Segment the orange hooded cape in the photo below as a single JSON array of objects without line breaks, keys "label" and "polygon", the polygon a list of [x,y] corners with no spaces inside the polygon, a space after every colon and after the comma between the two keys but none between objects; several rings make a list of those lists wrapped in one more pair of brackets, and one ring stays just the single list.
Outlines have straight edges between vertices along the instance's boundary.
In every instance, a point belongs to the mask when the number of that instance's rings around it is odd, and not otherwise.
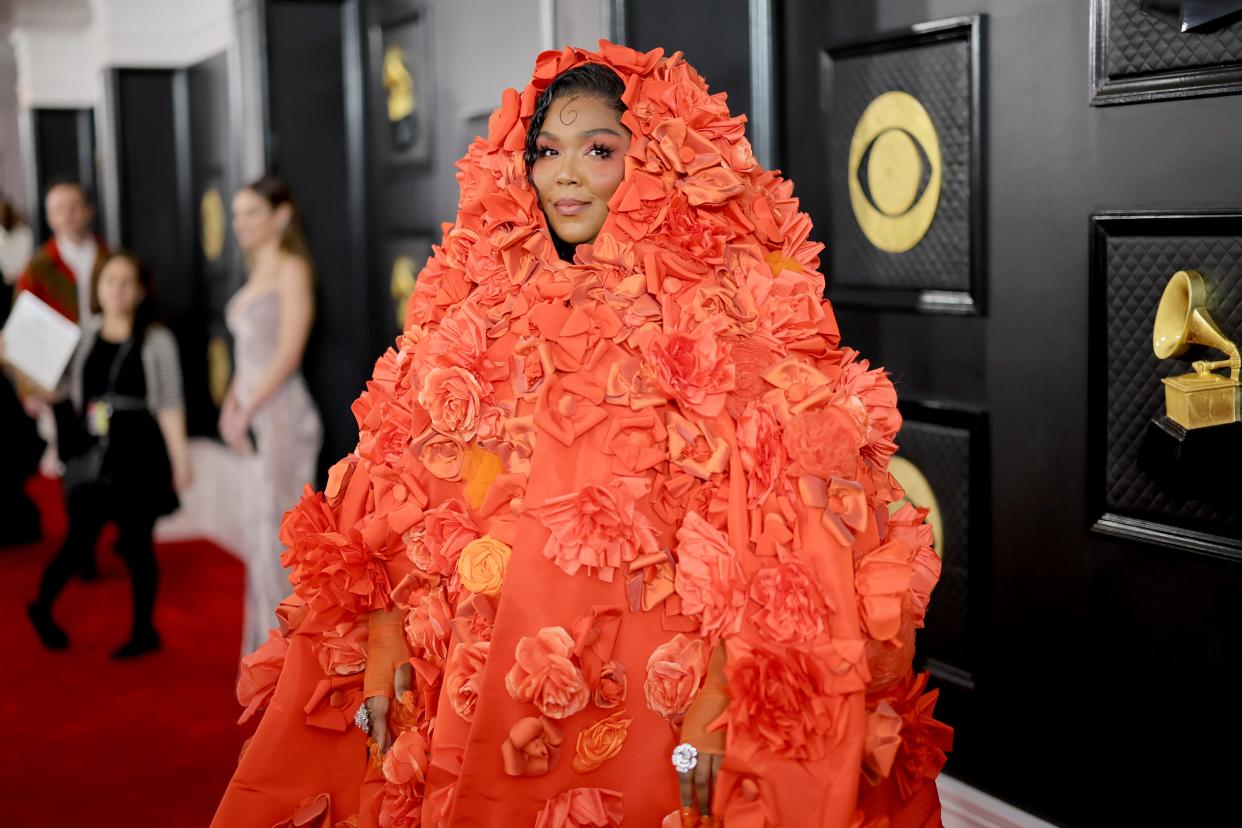
[{"label": "orange hooded cape", "polygon": [[[901,492],[886,469],[900,423],[891,382],[840,343],[806,216],[781,175],[757,166],[739,118],[682,58],[601,43],[598,53],[571,48],[542,54],[524,92],[510,91],[459,165],[460,211],[418,279],[402,335],[380,361],[353,409],[360,428],[356,451],[333,466],[325,492],[308,489],[281,528],[295,593],[268,645],[247,660],[239,690],[248,716],[267,708],[216,817],[216,825],[656,826],[679,805],[670,754],[717,645],[727,650],[726,756],[714,800],[730,828],[940,824],[934,785],[952,733],[930,717],[936,698],[911,671],[913,638],[940,570],[923,514],[908,506],[890,517],[888,506]],[[559,259],[524,169],[525,134],[539,94],[563,71],[590,61],[610,67],[625,83],[623,124],[634,135],[604,229],[568,263]],[[368,619],[377,609],[400,623],[415,675],[414,691],[394,704],[395,743],[382,763],[369,763],[352,715],[362,699]]]}]

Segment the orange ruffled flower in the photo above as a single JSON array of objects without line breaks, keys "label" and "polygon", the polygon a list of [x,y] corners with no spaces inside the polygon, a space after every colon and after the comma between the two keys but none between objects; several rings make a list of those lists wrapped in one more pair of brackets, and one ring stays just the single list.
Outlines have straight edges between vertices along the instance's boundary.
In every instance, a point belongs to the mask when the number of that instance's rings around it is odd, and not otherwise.
[{"label": "orange ruffled flower", "polygon": [[700,517],[696,512],[689,512],[677,533],[677,558],[675,587],[682,600],[682,609],[685,614],[698,618],[703,635],[711,642],[737,633],[740,629],[747,599],[744,574],[727,537]]},{"label": "orange ruffled flower", "polygon": [[366,665],[368,628],[366,616],[360,616],[349,621],[345,621],[326,631],[318,641],[317,653],[320,664],[326,675],[351,675],[362,671]]},{"label": "orange ruffled flower", "polygon": [[809,644],[824,630],[827,610],[820,586],[807,564],[794,553],[782,550],[780,562],[774,566],[766,567],[755,574],[750,587],[750,597],[759,607],[753,617],[759,633],[773,644]]},{"label": "orange ruffled flower", "polygon": [[624,711],[618,711],[590,725],[580,732],[577,739],[573,770],[578,773],[587,773],[596,769],[620,752],[625,742],[632,719],[628,717]]},{"label": "orange ruffled flower", "polygon": [[[321,494],[314,492],[308,484],[299,503],[285,515],[280,532],[281,541],[288,547],[281,557],[282,564],[291,569],[290,579],[297,593],[329,625],[354,614],[384,607],[388,601],[389,587],[384,554],[369,549],[357,528],[338,527],[336,515]],[[358,476],[365,473],[358,468],[353,475],[364,492],[370,480]],[[356,484],[351,479],[350,490]]]},{"label": "orange ruffled flower", "polygon": [[466,722],[472,722],[481,689],[482,675],[490,646],[489,641],[477,641],[469,644],[459,643],[454,647],[446,672],[447,676],[445,688],[450,704],[455,712]]},{"label": "orange ruffled flower", "polygon": [[561,794],[548,802],[537,816],[534,828],[620,828],[624,816],[622,793],[596,788],[575,788]]},{"label": "orange ruffled flower", "polygon": [[526,717],[515,723],[501,746],[502,759],[506,775],[533,777],[547,774],[558,762],[564,737],[559,728],[546,717]]},{"label": "orange ruffled flower", "polygon": [[593,695],[593,700],[596,706],[602,709],[611,709],[616,707],[624,701],[627,695],[628,684],[626,672],[623,664],[619,661],[614,659],[605,664],[601,669],[599,683]]},{"label": "orange ruffled flower", "polygon": [[426,511],[421,529],[412,535],[407,551],[409,558],[421,570],[428,573],[450,576],[456,572],[458,557],[465,546],[479,537],[480,533],[465,504],[455,499],[449,499],[435,509]]},{"label": "orange ruffled flower", "polygon": [[657,551],[659,547],[657,535],[649,520],[638,509],[634,481],[618,478],[605,485],[588,485],[578,492],[551,498],[532,512],[551,532],[543,550],[544,555],[571,577],[582,569],[606,582],[612,582],[618,569],[639,555]]},{"label": "orange ruffled flower", "polygon": [[675,723],[679,722],[689,708],[699,689],[708,667],[708,648],[703,640],[678,633],[674,638],[654,650],[648,661],[646,681],[644,687],[648,707],[659,715]]},{"label": "orange ruffled flower", "polygon": [[758,507],[774,492],[781,494],[786,487],[784,476],[789,467],[784,446],[782,442],[781,429],[773,409],[767,402],[755,401],[748,404],[737,423],[737,440],[740,458],[748,477],[747,506],[752,509]]},{"label": "orange ruffled flower", "polygon": [[506,676],[506,687],[513,700],[533,703],[544,715],[552,719],[562,719],[581,711],[589,701],[590,692],[582,674],[570,659],[574,640],[563,627],[545,627],[535,636],[522,637],[516,646],[515,663]]},{"label": "orange ruffled flower", "polygon": [[929,676],[926,672],[916,676],[911,672],[893,694],[884,698],[895,714],[901,717],[901,744],[894,759],[892,771],[903,799],[908,799],[924,784],[933,781],[939,774],[947,760],[947,751],[952,749],[954,729],[934,719],[934,711],[940,690],[925,691]]},{"label": "orange ruffled flower", "polygon": [[463,588],[471,592],[493,597],[500,596],[512,550],[508,545],[487,535],[470,542],[463,548],[458,559],[457,570]]},{"label": "orange ruffled flower", "polygon": [[794,464],[791,475],[806,473],[828,480],[834,478],[853,479],[857,477],[857,469],[860,458],[859,451],[864,444],[864,436],[853,417],[843,409],[832,404],[822,408],[807,410],[793,416],[784,426],[783,442],[790,461]]},{"label": "orange ruffled flower", "polygon": [[726,395],[735,386],[735,367],[729,357],[729,347],[719,335],[726,324],[724,319],[714,318],[705,321],[688,330],[656,334],[643,348],[644,357],[660,386],[684,408],[706,417],[714,417],[723,410]]},{"label": "orange ruffled flower", "polygon": [[846,697],[832,693],[833,677],[828,665],[816,655],[791,647],[752,645],[736,637],[729,642],[727,671],[731,701],[726,713],[732,745],[736,743],[744,758],[758,752],[769,751],[782,759],[812,760],[824,757],[838,741],[846,707]]},{"label": "orange ruffled flower", "polygon": [[267,641],[251,653],[242,658],[236,689],[237,700],[246,708],[237,723],[244,723],[265,707],[273,694],[288,651],[288,639],[276,629],[269,629]]}]

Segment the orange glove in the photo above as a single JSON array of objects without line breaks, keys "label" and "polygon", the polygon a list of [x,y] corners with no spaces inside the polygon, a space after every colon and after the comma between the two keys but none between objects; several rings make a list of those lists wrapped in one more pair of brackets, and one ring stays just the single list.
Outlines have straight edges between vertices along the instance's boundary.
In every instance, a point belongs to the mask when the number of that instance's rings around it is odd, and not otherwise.
[{"label": "orange glove", "polygon": [[705,683],[687,712],[681,727],[681,741],[693,744],[702,753],[723,755],[725,751],[725,731],[724,727],[708,732],[708,726],[727,710],[730,699],[727,690],[727,678],[725,672],[727,660],[725,646],[720,642],[712,652]]},{"label": "orange glove", "polygon": [[394,683],[396,670],[410,659],[405,639],[401,614],[398,610],[377,611],[370,612],[368,623],[367,657],[364,678],[364,699],[380,696],[392,699],[394,695]]}]

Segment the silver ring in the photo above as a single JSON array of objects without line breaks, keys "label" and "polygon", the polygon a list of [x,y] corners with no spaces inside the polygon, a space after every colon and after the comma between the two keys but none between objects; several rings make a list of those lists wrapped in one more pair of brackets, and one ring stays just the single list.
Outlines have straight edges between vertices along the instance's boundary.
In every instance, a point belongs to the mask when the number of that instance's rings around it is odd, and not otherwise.
[{"label": "silver ring", "polygon": [[355,726],[369,736],[371,731],[371,719],[369,710],[364,701],[355,712],[354,721]]},{"label": "silver ring", "polygon": [[688,773],[694,770],[697,766],[698,752],[694,745],[687,743],[682,743],[675,747],[672,752],[671,760],[674,768],[680,774]]}]

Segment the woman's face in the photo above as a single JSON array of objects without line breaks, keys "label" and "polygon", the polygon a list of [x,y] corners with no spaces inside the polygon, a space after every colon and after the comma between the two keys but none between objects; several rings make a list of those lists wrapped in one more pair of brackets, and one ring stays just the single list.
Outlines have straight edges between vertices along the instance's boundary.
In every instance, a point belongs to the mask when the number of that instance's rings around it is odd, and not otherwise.
[{"label": "woman's face", "polygon": [[574,244],[592,243],[608,216],[607,204],[624,177],[624,157],[631,141],[630,132],[620,124],[620,114],[600,98],[586,95],[571,95],[553,100],[536,140],[537,153],[531,177],[550,227],[562,241]]},{"label": "woman's face", "polygon": [[136,268],[128,258],[116,257],[108,261],[99,274],[97,286],[97,297],[104,315],[112,317],[132,317],[145,296],[145,290],[141,285]]},{"label": "woman's face", "polygon": [[253,251],[272,241],[279,239],[288,220],[287,211],[285,205],[275,209],[261,196],[252,190],[242,189],[233,197],[233,229],[237,237],[239,246],[245,251]]}]

